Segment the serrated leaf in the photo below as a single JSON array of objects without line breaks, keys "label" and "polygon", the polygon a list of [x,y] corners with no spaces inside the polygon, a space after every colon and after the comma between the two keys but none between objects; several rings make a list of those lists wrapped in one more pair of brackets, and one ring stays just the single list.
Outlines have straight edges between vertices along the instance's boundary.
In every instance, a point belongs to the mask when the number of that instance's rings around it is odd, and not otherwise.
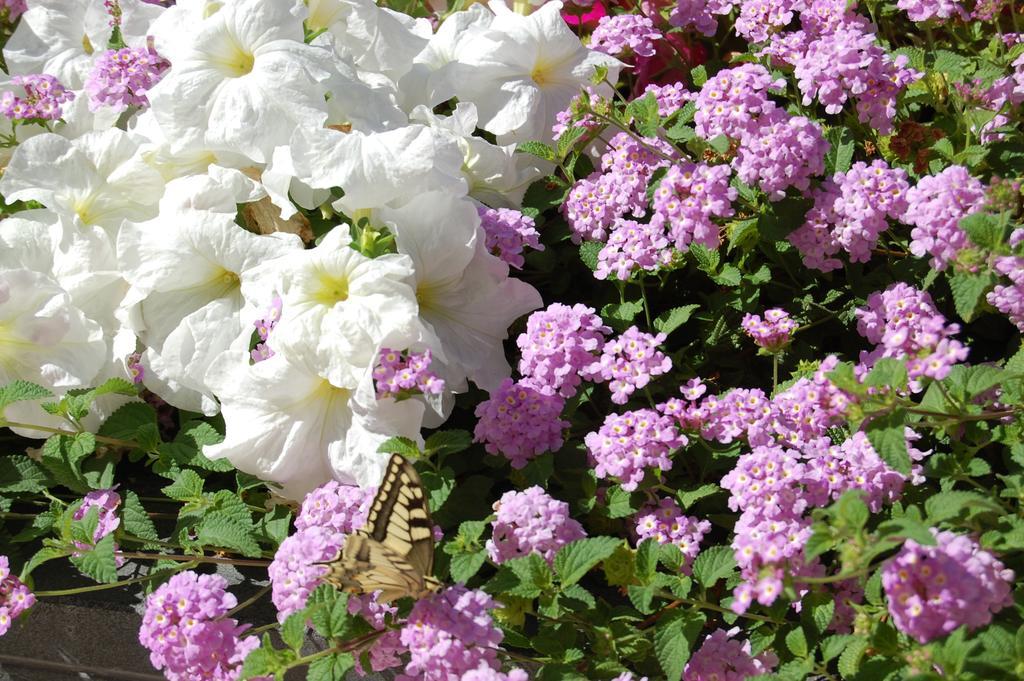
[{"label": "serrated leaf", "polygon": [[311,663],[306,676],[306,681],[345,681],[348,673],[355,665],[354,659],[351,653],[336,653],[327,657],[319,658]]},{"label": "serrated leaf", "polygon": [[38,567],[44,563],[52,560],[64,558],[70,555],[69,551],[55,547],[48,546],[44,546],[31,557],[23,566],[20,575],[21,581],[26,581],[29,575]]},{"label": "serrated leaf", "polygon": [[124,531],[136,537],[152,540],[159,540],[159,536],[154,524],[148,515],[138,496],[134,491],[129,490],[125,492],[121,515]]},{"label": "serrated leaf", "polygon": [[653,325],[657,331],[668,335],[687,322],[694,312],[700,308],[700,304],[690,304],[673,308],[661,314],[653,320]]},{"label": "serrated leaf", "polygon": [[957,313],[966,322],[971,322],[985,301],[985,294],[997,283],[997,279],[992,272],[973,273],[956,271],[949,276],[949,283]]},{"label": "serrated leaf", "polygon": [[269,634],[265,634],[260,647],[250,652],[246,657],[243,662],[240,678],[243,681],[257,677],[271,676],[276,672],[284,669],[286,664],[284,654],[288,651],[278,651],[274,649]]},{"label": "serrated leaf", "polygon": [[111,583],[117,581],[116,562],[114,551],[114,534],[112,533],[100,539],[91,550],[87,550],[78,557],[72,556],[70,560],[82,573],[101,583]]},{"label": "serrated leaf", "polygon": [[632,118],[635,128],[642,137],[652,137],[657,134],[660,123],[657,100],[653,93],[647,93],[642,97],[635,99],[626,106],[625,112],[628,117]]},{"label": "serrated leaf", "polygon": [[702,613],[671,611],[660,619],[655,629],[654,642],[656,656],[668,679],[680,679],[686,663],[690,658],[692,647],[704,624],[705,617]]},{"label": "serrated leaf", "polygon": [[636,571],[638,578],[645,582],[650,580],[656,572],[659,552],[659,545],[655,540],[648,538],[641,542],[638,546],[636,552]]},{"label": "serrated leaf", "polygon": [[723,134],[720,134],[708,141],[709,146],[720,155],[724,155],[729,151],[730,145],[728,137]]},{"label": "serrated leaf", "polygon": [[587,128],[580,126],[574,126],[563,132],[559,137],[557,143],[557,154],[558,158],[564,158],[572,149],[575,145],[577,141],[587,133]]},{"label": "serrated leaf", "polygon": [[599,254],[605,244],[597,241],[584,241],[579,248],[579,254],[582,261],[591,271],[596,270],[599,260]]},{"label": "serrated leaf", "polygon": [[483,548],[474,552],[465,552],[452,555],[449,567],[449,573],[453,581],[464,584],[476,575],[487,559],[487,553]]},{"label": "serrated leaf", "polygon": [[902,409],[895,409],[890,412],[874,418],[868,422],[864,430],[868,438],[879,457],[895,470],[905,475],[910,475],[911,462],[905,436],[906,412]]},{"label": "serrated leaf", "polygon": [[925,509],[930,523],[935,525],[958,516],[964,511],[969,511],[973,510],[1001,515],[1003,511],[1002,507],[987,497],[973,491],[954,490],[932,494],[925,502]]},{"label": "serrated leaf", "polygon": [[281,636],[284,643],[291,648],[297,651],[303,644],[305,637],[308,613],[304,610],[290,614],[281,627]]},{"label": "serrated leaf", "polygon": [[709,483],[692,490],[677,490],[676,497],[684,511],[701,499],[717,494],[722,491],[722,487]]},{"label": "serrated leaf", "polygon": [[429,456],[444,456],[464,451],[472,445],[472,434],[464,430],[446,430],[433,433],[425,440],[424,453]]},{"label": "serrated leaf", "polygon": [[421,479],[424,488],[427,492],[429,506],[432,513],[436,513],[446,502],[455,486],[455,482],[451,474],[451,469],[445,469],[439,473],[432,470],[424,471],[421,475]]},{"label": "serrated leaf", "polygon": [[547,161],[554,162],[557,160],[556,152],[549,146],[540,142],[534,141],[524,141],[516,145],[516,152],[529,154],[540,158]]},{"label": "serrated leaf", "polygon": [[859,490],[847,490],[836,503],[836,518],[844,525],[852,529],[860,529],[866,524],[870,516],[870,512],[863,498],[863,492]]},{"label": "serrated leaf", "polygon": [[378,447],[377,452],[384,454],[390,454],[395,453],[400,454],[408,459],[413,460],[420,458],[421,454],[419,447],[411,438],[397,436],[389,438]]},{"label": "serrated leaf", "polygon": [[827,130],[826,137],[831,147],[825,157],[827,173],[831,174],[840,172],[844,173],[850,168],[855,148],[855,140],[848,127],[842,126]]},{"label": "serrated leaf", "polygon": [[94,398],[100,396],[108,394],[117,394],[133,396],[138,395],[138,389],[136,385],[130,381],[122,378],[115,377],[107,380],[90,391]]},{"label": "serrated leaf", "polygon": [[707,81],[708,77],[707,71],[704,65],[700,64],[692,68],[690,72],[691,79],[695,87],[700,87]]},{"label": "serrated leaf", "polygon": [[249,526],[222,512],[206,512],[198,529],[197,541],[203,545],[228,548],[236,550],[246,556],[253,557],[261,557],[261,551],[255,537],[255,532],[250,520]]},{"label": "serrated leaf", "polygon": [[7,454],[0,457],[0,493],[38,492],[48,487],[48,478],[45,470],[37,463],[24,454]]},{"label": "serrated leaf", "polygon": [[657,587],[653,585],[646,586],[630,585],[627,588],[627,594],[630,601],[639,612],[645,615],[651,614],[654,610],[652,604],[655,592]]},{"label": "serrated leaf", "polygon": [[604,306],[601,311],[602,318],[608,323],[613,325],[616,323],[623,328],[633,322],[637,316],[643,312],[643,305],[642,301],[628,301],[621,303],[611,303]]},{"label": "serrated leaf", "polygon": [[187,469],[181,471],[172,484],[162,488],[163,494],[176,501],[187,501],[201,498],[204,484],[203,479],[195,472]]},{"label": "serrated leaf", "polygon": [[577,540],[561,548],[555,556],[554,566],[563,588],[579,581],[594,567],[613,553],[618,546],[622,543],[622,539],[613,537],[596,537]]},{"label": "serrated leaf", "polygon": [[838,670],[841,676],[845,679],[853,677],[859,669],[865,653],[869,645],[869,639],[858,637],[850,641],[839,657],[838,664]]},{"label": "serrated leaf", "polygon": [[90,433],[79,433],[74,436],[60,435],[54,435],[47,439],[42,448],[42,464],[54,479],[60,484],[79,493],[87,493],[91,488],[83,476],[81,468],[82,460],[91,454],[95,447],[95,437]]},{"label": "serrated leaf", "polygon": [[617,485],[608,490],[604,508],[608,517],[614,519],[626,517],[635,513],[640,506],[641,500],[638,495],[635,503],[634,501],[634,494],[626,491]]},{"label": "serrated leaf", "polygon": [[716,546],[702,550],[695,560],[693,566],[693,577],[706,587],[710,587],[719,580],[728,576],[735,570],[736,564],[732,548],[724,546]]},{"label": "serrated leaf", "polygon": [[148,424],[156,424],[156,411],[148,404],[144,402],[131,402],[115,410],[99,428],[98,435],[125,440],[133,440],[139,427]]},{"label": "serrated leaf", "polygon": [[348,594],[337,590],[328,585],[321,585],[312,593],[307,601],[307,606],[310,610],[310,618],[317,633],[326,638],[344,638],[351,628],[353,616],[347,612]]},{"label": "serrated leaf", "polygon": [[993,250],[998,249],[1003,240],[1004,230],[1000,220],[988,213],[976,212],[961,218],[958,224],[961,229],[967,233],[973,243],[982,248]]},{"label": "serrated leaf", "polygon": [[11,404],[22,401],[45,399],[54,396],[51,392],[42,386],[23,380],[16,380],[0,388],[0,416],[5,408]]},{"label": "serrated leaf", "polygon": [[809,653],[807,639],[805,633],[801,628],[795,628],[788,632],[785,638],[786,646],[793,655],[799,657],[804,657]]},{"label": "serrated leaf", "polygon": [[894,390],[901,390],[907,387],[908,375],[905,362],[898,359],[885,357],[878,359],[864,381],[865,385],[876,387],[890,388]]}]

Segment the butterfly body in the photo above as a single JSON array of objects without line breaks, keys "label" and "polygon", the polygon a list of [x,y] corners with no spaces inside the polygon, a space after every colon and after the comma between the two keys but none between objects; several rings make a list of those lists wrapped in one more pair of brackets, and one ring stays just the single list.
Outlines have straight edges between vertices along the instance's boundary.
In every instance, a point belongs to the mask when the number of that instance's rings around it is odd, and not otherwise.
[{"label": "butterfly body", "polygon": [[346,591],[367,594],[379,591],[378,602],[386,602],[407,596],[419,599],[440,589],[441,583],[431,576],[434,553],[433,526],[425,493],[415,468],[396,453],[389,461],[383,480],[374,498],[364,527],[346,538],[345,544],[337,557],[327,563],[329,570],[322,580]]}]

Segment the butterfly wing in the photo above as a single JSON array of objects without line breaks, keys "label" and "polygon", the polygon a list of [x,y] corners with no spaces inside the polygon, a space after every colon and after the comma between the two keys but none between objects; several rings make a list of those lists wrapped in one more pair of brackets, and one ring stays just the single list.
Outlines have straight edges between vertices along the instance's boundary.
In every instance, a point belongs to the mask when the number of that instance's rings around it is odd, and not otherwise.
[{"label": "butterfly wing", "polygon": [[420,597],[440,586],[431,576],[434,550],[433,525],[423,487],[415,468],[396,453],[390,460],[380,487],[372,502],[364,528],[349,536],[339,557],[327,563],[331,567],[324,580],[339,588],[366,593],[382,590],[378,600],[385,602],[405,596]]},{"label": "butterfly wing", "polygon": [[370,538],[386,546],[425,576],[432,573],[434,553],[433,524],[422,483],[415,468],[400,455],[394,454],[390,460],[380,487],[372,503],[363,532]]},{"label": "butterfly wing", "polygon": [[429,591],[423,574],[418,571],[402,557],[383,544],[360,534],[353,534],[347,538],[342,555],[330,564],[330,571],[323,577],[326,582],[344,590],[368,594],[379,590],[378,602],[386,602],[406,596],[418,597]]}]

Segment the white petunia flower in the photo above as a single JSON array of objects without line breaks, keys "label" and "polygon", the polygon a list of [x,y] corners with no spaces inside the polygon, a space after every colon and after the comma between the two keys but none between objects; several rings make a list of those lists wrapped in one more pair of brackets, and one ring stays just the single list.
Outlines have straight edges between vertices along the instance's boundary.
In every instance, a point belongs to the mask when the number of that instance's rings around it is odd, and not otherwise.
[{"label": "white petunia flower", "polygon": [[439,193],[418,195],[400,208],[382,208],[376,217],[390,226],[395,235],[399,252],[407,254],[415,265],[416,293],[420,316],[429,333],[438,338],[446,360],[441,374],[451,389],[457,389],[467,376],[482,389],[493,391],[510,372],[502,344],[513,321],[543,304],[539,294],[530,284],[508,277],[508,265],[486,252],[476,208],[472,201]]},{"label": "white petunia flower", "polygon": [[415,19],[407,15],[380,7],[370,0],[308,0],[309,16],[306,23],[311,31],[327,31],[341,56],[352,61],[359,69],[382,74],[396,81],[410,69],[414,57],[422,51],[432,33],[430,23],[425,19]]},{"label": "white petunia flower", "polygon": [[417,305],[413,285],[412,261],[404,255],[391,254],[369,259],[349,246],[351,239],[348,226],[342,225],[331,230],[315,249],[293,252],[242,275],[242,290],[248,300],[267,306],[275,293],[281,297],[282,313],[267,343],[276,352],[302,358],[336,386],[351,385],[376,361],[378,346],[394,343],[391,347],[406,347],[416,336]]},{"label": "white petunia flower", "polygon": [[473,4],[467,10],[456,12],[447,17],[425,47],[415,58],[411,69],[399,82],[399,94],[403,108],[408,111],[421,104],[431,108],[454,97],[456,92],[451,72],[454,68],[461,45],[478,32],[488,27],[495,15],[482,4]]},{"label": "white petunia flower", "polygon": [[281,353],[251,366],[246,361],[230,357],[218,360],[210,374],[210,384],[221,401],[226,433],[223,443],[205,446],[203,454],[212,459],[226,458],[240,470],[281,485],[283,496],[297,500],[316,487],[332,479],[345,483],[366,486],[380,484],[388,456],[377,453],[378,445],[396,434],[418,440],[424,405],[416,400],[375,400],[369,370],[355,382],[339,386],[327,380],[306,362]]},{"label": "white petunia flower", "polygon": [[354,131],[347,134],[329,129],[310,130],[298,129],[291,141],[291,151],[297,177],[312,188],[321,189],[341,187],[345,194],[334,205],[348,214],[382,205],[424,192],[437,190],[458,195],[466,194],[466,183],[462,173],[463,154],[451,136],[422,125],[410,125],[396,130],[367,134]]},{"label": "white petunia flower", "polygon": [[[112,33],[111,17],[100,0],[32,0],[28,9],[21,17],[16,30],[4,47],[4,54],[10,75],[46,73],[54,76],[66,87],[77,90],[83,87],[92,65],[94,56],[105,51]],[[152,23],[165,10],[161,7],[136,0],[118,0],[121,10],[120,29],[123,40],[130,46],[144,46]]]},{"label": "white petunia flower", "polygon": [[515,153],[515,145],[495,145],[480,137],[473,134],[477,124],[477,112],[474,104],[459,102],[451,116],[446,117],[438,116],[422,105],[412,112],[411,119],[428,124],[451,135],[464,155],[462,169],[467,181],[470,196],[491,207],[520,208],[527,188],[537,179],[551,172],[554,165],[529,154]]},{"label": "white petunia flower", "polygon": [[172,67],[148,94],[154,114],[176,153],[190,148],[216,149],[240,153],[260,163],[268,160],[275,146],[287,143],[296,127],[319,127],[327,120],[326,89],[323,83],[329,76],[332,59],[327,49],[304,44],[302,19],[295,15],[302,4],[292,0],[236,0],[224,3],[189,33],[190,42],[173,50]]},{"label": "white petunia flower", "polygon": [[496,15],[487,30],[478,32],[458,46],[459,66],[450,73],[458,99],[476,103],[484,130],[504,137],[501,142],[518,142],[528,140],[551,142],[557,113],[567,108],[573,99],[589,81],[598,66],[608,67],[608,80],[615,83],[621,64],[618,60],[585,47],[573,33],[560,15],[562,2],[549,2],[527,17],[515,13],[496,0],[489,5]]},{"label": "white petunia flower", "polygon": [[[0,385],[19,379],[39,384],[59,396],[69,389],[91,386],[106,362],[107,348],[100,325],[86,317],[73,303],[70,297],[54,278],[43,273],[25,269],[0,269]],[[6,412],[10,420],[45,425],[54,420],[41,411],[33,401],[11,405]],[[45,433],[15,428],[16,432],[29,437],[47,437]]]},{"label": "white petunia flower", "polygon": [[145,163],[139,152],[139,140],[116,128],[102,132],[90,132],[71,140],[55,134],[39,135],[23,142],[15,153],[0,182],[0,191],[7,200],[38,201],[59,215],[71,230],[87,232],[92,228],[100,228],[113,238],[124,219],[140,221],[154,217],[165,184],[159,173]]},{"label": "white petunia flower", "polygon": [[215,414],[217,406],[205,383],[206,372],[214,360],[241,336],[247,342],[257,310],[242,318],[243,299],[239,279],[252,268],[302,248],[301,240],[293,234],[255,235],[236,225],[234,197],[206,176],[195,176],[171,182],[157,218],[141,224],[125,223],[118,238],[118,257],[122,271],[131,286],[124,302],[129,323],[147,348],[144,358],[145,382],[158,381],[169,391],[158,392],[165,400],[181,408]]}]

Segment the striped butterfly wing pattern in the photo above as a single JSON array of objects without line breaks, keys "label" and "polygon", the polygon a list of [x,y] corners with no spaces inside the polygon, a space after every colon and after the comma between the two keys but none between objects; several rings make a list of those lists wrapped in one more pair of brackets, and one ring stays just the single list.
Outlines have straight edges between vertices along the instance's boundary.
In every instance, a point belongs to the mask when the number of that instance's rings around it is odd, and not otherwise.
[{"label": "striped butterfly wing pattern", "polygon": [[415,468],[400,455],[394,454],[389,461],[383,480],[374,498],[364,528],[347,537],[339,557],[327,563],[331,568],[323,580],[337,587],[352,592],[371,593],[380,589],[379,602],[386,602],[406,596],[420,598],[438,589],[441,585],[431,576],[434,553],[433,526],[424,489]]}]

